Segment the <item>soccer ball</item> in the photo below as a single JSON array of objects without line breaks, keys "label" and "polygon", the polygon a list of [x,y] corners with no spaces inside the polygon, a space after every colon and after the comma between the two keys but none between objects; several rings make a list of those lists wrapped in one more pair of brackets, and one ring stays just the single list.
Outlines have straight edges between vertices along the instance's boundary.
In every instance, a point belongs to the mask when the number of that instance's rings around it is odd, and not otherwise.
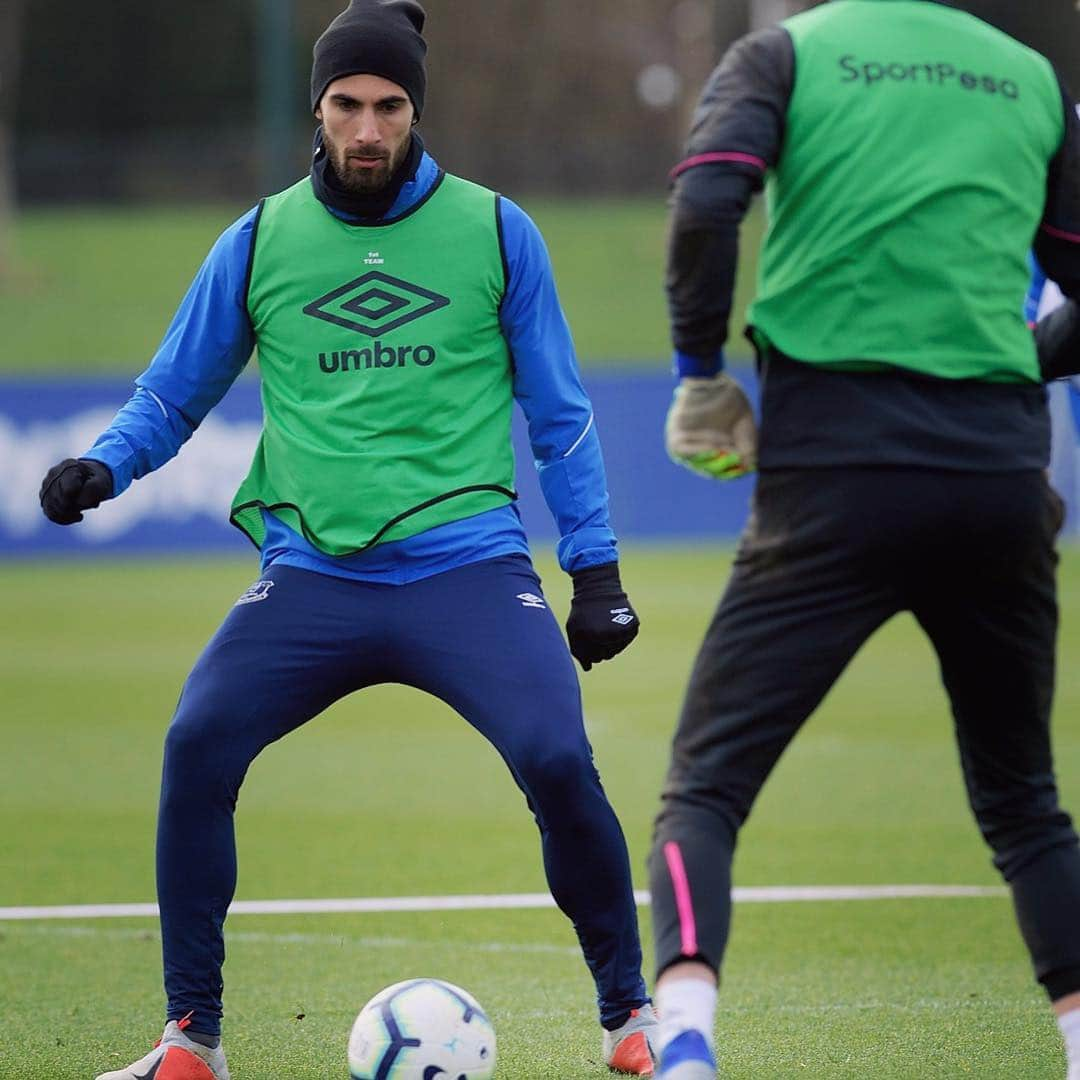
[{"label": "soccer ball", "polygon": [[474,998],[456,985],[434,979],[411,979],[384,988],[363,1007],[353,1025],[347,1049],[351,1080],[487,1080],[494,1075],[496,1051],[495,1033],[492,1024]]}]

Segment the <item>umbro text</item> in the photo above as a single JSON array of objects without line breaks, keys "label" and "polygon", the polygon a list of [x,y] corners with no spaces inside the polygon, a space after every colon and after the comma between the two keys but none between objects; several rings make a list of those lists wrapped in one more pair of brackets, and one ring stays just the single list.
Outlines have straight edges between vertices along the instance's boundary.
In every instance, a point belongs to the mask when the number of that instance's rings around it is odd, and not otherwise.
[{"label": "umbro text", "polygon": [[320,353],[318,359],[320,370],[326,374],[375,368],[405,367],[410,362],[421,367],[429,367],[438,357],[435,349],[432,345],[400,346],[396,347],[386,346],[376,339],[371,347]]}]

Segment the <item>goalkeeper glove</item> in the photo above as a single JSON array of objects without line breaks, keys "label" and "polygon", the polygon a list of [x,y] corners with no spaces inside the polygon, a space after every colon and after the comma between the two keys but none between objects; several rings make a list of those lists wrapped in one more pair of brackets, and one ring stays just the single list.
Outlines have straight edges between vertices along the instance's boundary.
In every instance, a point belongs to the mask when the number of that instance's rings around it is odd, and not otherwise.
[{"label": "goalkeeper glove", "polygon": [[39,496],[43,511],[50,520],[58,524],[67,525],[84,520],[82,510],[95,509],[103,501],[112,497],[113,487],[112,474],[106,466],[92,459],[73,459],[69,458],[53,466],[47,473],[42,483]]},{"label": "goalkeeper glove", "polygon": [[625,649],[637,635],[640,623],[622,587],[617,561],[572,572],[574,590],[566,630],[571,653],[587,672],[593,664],[613,657]]},{"label": "goalkeeper glove", "polygon": [[748,398],[735,380],[722,372],[709,377],[683,377],[675,391],[665,424],[665,442],[667,451],[672,460],[708,477],[725,480],[745,475],[756,467],[756,425]]}]

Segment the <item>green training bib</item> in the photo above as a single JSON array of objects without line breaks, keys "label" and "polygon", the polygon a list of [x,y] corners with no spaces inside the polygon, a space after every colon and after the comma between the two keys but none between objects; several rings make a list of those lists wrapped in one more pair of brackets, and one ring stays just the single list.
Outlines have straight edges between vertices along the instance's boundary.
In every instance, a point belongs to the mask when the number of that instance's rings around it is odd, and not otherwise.
[{"label": "green training bib", "polygon": [[264,202],[257,222],[247,303],[257,341],[265,424],[251,469],[233,501],[232,520],[260,547],[265,537],[263,510],[268,510],[328,555],[347,555],[491,509],[514,499],[510,422],[513,398],[510,354],[499,323],[499,307],[506,285],[494,192],[445,174],[429,197],[406,216],[384,225],[355,226],[336,218],[315,198],[308,178]]},{"label": "green training bib", "polygon": [[758,342],[811,364],[860,369],[897,367],[939,377],[993,381],[1040,381],[1034,345],[1021,311],[1030,273],[1026,256],[1043,214],[1048,166],[1064,138],[1062,97],[1051,65],[1043,57],[968,14],[925,0],[835,0],[784,22],[795,46],[795,82],[780,161],[766,183],[769,224],[760,262],[758,293],[749,315]]}]

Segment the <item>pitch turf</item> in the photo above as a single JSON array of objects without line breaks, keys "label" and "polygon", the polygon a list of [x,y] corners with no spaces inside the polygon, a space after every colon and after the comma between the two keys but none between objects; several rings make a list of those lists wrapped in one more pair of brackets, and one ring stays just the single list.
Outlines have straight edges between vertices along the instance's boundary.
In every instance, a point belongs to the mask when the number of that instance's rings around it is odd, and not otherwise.
[{"label": "pitch turf", "polygon": [[[14,232],[17,271],[13,280],[0,282],[0,373],[57,374],[113,371],[134,376],[148,363],[194,273],[220,231],[247,207],[125,207],[121,208],[31,209],[18,218]],[[613,361],[655,365],[670,352],[663,287],[666,213],[662,192],[654,200],[519,200],[540,226],[550,247],[559,291],[585,367]],[[740,327],[754,272],[754,254],[762,223],[757,211],[747,222],[746,258],[740,263],[734,327]]]},{"label": "pitch turf", "polygon": [[[152,900],[153,825],[162,733],[181,682],[204,640],[254,573],[252,562],[93,562],[0,564],[0,906]],[[738,905],[717,1030],[725,1077],[1061,1078],[1063,1067],[1056,1029],[1028,971],[1006,899],[972,899]],[[241,899],[542,892],[536,835],[521,799],[494,753],[440,702],[389,686],[357,694],[264,754],[247,779],[238,810]],[[346,1034],[356,1009],[381,986],[409,975],[430,974],[460,983],[476,994],[496,1020],[501,1080],[602,1077],[589,982],[564,919],[553,911],[233,917],[228,934],[226,1045],[236,1080],[343,1077]],[[909,618],[899,618],[871,641],[780,765],[745,833],[736,873],[738,885],[936,883],[997,884],[963,798],[946,708],[931,654]],[[141,1055],[161,1029],[159,939],[152,919],[0,923],[0,1077],[22,1080],[82,1079]],[[728,565],[726,549],[627,549],[624,574],[643,619],[644,633],[629,654],[583,677],[590,733],[606,785],[626,828],[638,887],[680,688]],[[1080,552],[1065,551],[1062,566],[1063,631],[1056,728],[1064,795],[1080,808],[1080,676],[1073,661],[1080,636]],[[554,607],[565,609],[565,581],[546,559],[541,564]]]}]

